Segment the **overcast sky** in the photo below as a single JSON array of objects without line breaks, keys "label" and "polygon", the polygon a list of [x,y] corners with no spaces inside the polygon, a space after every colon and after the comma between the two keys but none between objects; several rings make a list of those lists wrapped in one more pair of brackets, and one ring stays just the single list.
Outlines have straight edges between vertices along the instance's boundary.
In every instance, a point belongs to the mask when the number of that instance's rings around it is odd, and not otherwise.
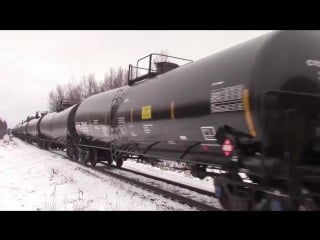
[{"label": "overcast sky", "polygon": [[166,50],[169,55],[196,60],[200,59],[236,44],[264,34],[270,31],[178,31],[174,30],[168,31],[126,31],[117,31],[0,31],[0,117],[5,120],[11,128],[29,115],[34,115],[37,110],[48,110],[48,96],[50,91],[60,84],[68,83],[73,79],[79,82],[83,75],[94,74],[97,80],[101,81],[109,68],[127,67],[130,63],[135,64],[136,60],[150,53]]}]

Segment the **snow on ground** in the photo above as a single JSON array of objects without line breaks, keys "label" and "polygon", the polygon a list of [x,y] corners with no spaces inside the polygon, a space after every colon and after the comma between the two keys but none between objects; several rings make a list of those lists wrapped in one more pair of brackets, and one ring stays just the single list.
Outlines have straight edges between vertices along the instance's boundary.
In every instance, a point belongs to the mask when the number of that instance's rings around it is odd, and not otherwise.
[{"label": "snow on ground", "polygon": [[197,178],[192,177],[190,174],[186,174],[186,172],[172,171],[166,171],[157,167],[152,167],[154,166],[146,165],[141,163],[137,163],[129,160],[124,162],[123,167],[129,169],[135,170],[144,173],[174,181],[179,182],[183,184],[192,186],[201,189],[209,191],[214,192],[214,188],[213,179],[210,177],[206,177],[206,178],[202,180]]},{"label": "snow on ground", "polygon": [[187,206],[172,201],[160,196],[112,178],[90,169],[88,169],[45,150],[41,150],[18,139],[14,138],[9,144],[0,139],[0,210],[185,210],[196,210]]}]

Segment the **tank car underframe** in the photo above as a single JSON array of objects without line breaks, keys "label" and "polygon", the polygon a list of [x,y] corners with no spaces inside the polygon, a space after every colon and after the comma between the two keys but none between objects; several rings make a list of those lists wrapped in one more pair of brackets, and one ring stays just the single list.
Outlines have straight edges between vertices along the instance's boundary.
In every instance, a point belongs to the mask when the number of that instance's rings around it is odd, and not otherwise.
[{"label": "tank car underframe", "polygon": [[116,147],[114,146],[113,142],[105,143],[98,142],[94,144],[87,139],[83,138],[79,140],[79,144],[74,141],[69,141],[67,147],[67,155],[72,159],[76,161],[80,161],[86,164],[90,161],[91,165],[94,166],[99,162],[106,162],[110,165],[115,162],[117,167],[121,167],[123,163],[127,158],[128,156],[118,151]]},{"label": "tank car underframe", "polygon": [[35,137],[36,141],[37,145],[38,143],[39,148],[44,149],[51,149],[64,150],[66,147],[66,142],[62,141],[58,141],[50,139],[47,138],[43,136],[40,136],[36,138]]},{"label": "tank car underframe", "polygon": [[130,158],[131,159],[137,159],[138,161],[142,161],[147,162],[153,165],[160,161],[171,161],[175,162],[188,163],[191,168],[191,174],[195,177],[202,179],[208,176],[216,176],[216,174],[211,172],[213,168],[214,169],[219,166],[215,164],[203,163],[185,158],[193,147],[198,146],[203,142],[196,143],[192,143],[180,154],[178,154],[180,158],[163,157],[161,154],[157,155],[153,153],[149,153],[150,150],[160,142],[156,142],[150,143],[142,152],[137,146],[138,144],[134,142],[132,143],[121,143],[118,141],[113,141],[108,143],[96,141],[93,142],[89,139],[82,138],[78,143],[70,141],[70,142],[67,148],[67,153],[70,159],[76,159],[86,163],[90,161],[93,165],[101,161],[107,161],[110,165],[114,161],[119,167],[122,166],[123,162]]}]

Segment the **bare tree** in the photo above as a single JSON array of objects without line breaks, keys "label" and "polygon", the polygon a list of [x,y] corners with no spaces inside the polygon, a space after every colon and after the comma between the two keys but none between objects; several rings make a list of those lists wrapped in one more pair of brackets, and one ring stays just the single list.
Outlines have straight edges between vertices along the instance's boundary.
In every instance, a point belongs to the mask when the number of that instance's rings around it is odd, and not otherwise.
[{"label": "bare tree", "polygon": [[99,93],[100,91],[100,86],[98,82],[96,80],[94,74],[89,74],[88,77],[84,76],[83,76],[81,81],[78,86],[81,90],[81,99],[84,99],[95,94]]},{"label": "bare tree", "polygon": [[87,79],[89,92],[89,96],[91,96],[100,92],[99,85],[96,80],[94,74],[90,74]]},{"label": "bare tree", "polygon": [[106,91],[126,85],[128,75],[128,71],[123,69],[122,67],[119,67],[118,70],[110,69],[108,73],[105,74],[103,81],[99,82],[96,80],[94,74],[90,74],[87,76],[84,75],[78,84],[74,81],[64,85],[57,85],[56,89],[51,91],[49,95],[49,107],[50,111],[57,111],[57,102],[66,99],[72,102],[76,102],[77,101],[82,100],[95,94]]},{"label": "bare tree", "polygon": [[126,85],[127,80],[126,71],[121,67],[119,67],[116,73],[113,83],[113,88],[118,88],[123,86]]},{"label": "bare tree", "polygon": [[60,100],[65,98],[65,87],[59,84],[58,83],[56,90],[58,100]]},{"label": "bare tree", "polygon": [[85,75],[84,75],[81,80],[79,84],[79,86],[81,90],[81,99],[85,99],[89,94],[88,86],[87,81],[87,79]]},{"label": "bare tree", "polygon": [[3,121],[0,117],[0,138],[1,140],[6,133],[7,135],[7,123],[4,119]]},{"label": "bare tree", "polygon": [[49,107],[50,111],[56,111],[56,107],[57,102],[58,102],[65,98],[66,93],[65,92],[65,87],[59,84],[58,84],[55,90],[52,90],[49,94]]},{"label": "bare tree", "polygon": [[156,56],[154,60],[153,61],[154,64],[160,62],[169,62],[168,58],[167,54],[168,56],[168,51],[166,50],[162,50],[164,49],[160,50],[160,54],[164,55],[166,56]]},{"label": "bare tree", "polygon": [[55,111],[55,105],[57,101],[57,96],[55,91],[53,89],[51,92],[50,90],[49,99],[49,110],[52,111],[50,112]]},{"label": "bare tree", "polygon": [[80,85],[75,83],[76,82],[70,82],[66,87],[66,89],[65,98],[70,100],[73,101],[78,101],[82,99],[82,94],[81,96],[82,90]]},{"label": "bare tree", "polygon": [[117,88],[124,86],[127,83],[128,71],[126,71],[121,67],[119,67],[117,71],[113,69],[113,68],[109,70],[109,75],[107,72],[105,75],[104,80],[100,85],[100,90],[101,92]]}]

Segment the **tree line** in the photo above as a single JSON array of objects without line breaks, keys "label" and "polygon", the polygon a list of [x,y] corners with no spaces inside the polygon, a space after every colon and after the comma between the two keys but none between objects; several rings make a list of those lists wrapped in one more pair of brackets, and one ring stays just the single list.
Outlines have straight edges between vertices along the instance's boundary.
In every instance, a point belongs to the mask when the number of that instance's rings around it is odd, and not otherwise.
[{"label": "tree line", "polygon": [[0,117],[0,139],[2,139],[2,138],[6,133],[7,135],[7,123],[4,119],[3,121]]},{"label": "tree line", "polygon": [[[129,70],[124,70],[121,66],[117,69],[111,68],[105,75],[103,81],[96,81],[94,74],[90,74],[82,77],[82,79],[78,82],[72,81],[67,84],[62,85],[58,84],[54,90],[50,91],[49,96],[49,108],[51,112],[59,110],[57,103],[62,100],[66,100],[74,104],[79,102],[83,100],[92,95],[103,92],[123,86],[127,84]],[[163,56],[157,56],[153,61],[153,63],[162,62],[167,62],[169,57]],[[168,55],[167,50],[160,50],[160,53],[164,55]]]},{"label": "tree line", "polygon": [[124,68],[120,67],[116,70],[111,68],[108,73],[106,73],[102,81],[97,81],[93,73],[83,77],[79,82],[72,81],[66,84],[62,85],[58,84],[54,90],[50,91],[49,98],[49,107],[50,111],[56,111],[57,103],[58,101],[65,100],[76,103],[83,100],[92,95],[123,86],[127,84],[128,75],[128,71],[123,69]]}]

